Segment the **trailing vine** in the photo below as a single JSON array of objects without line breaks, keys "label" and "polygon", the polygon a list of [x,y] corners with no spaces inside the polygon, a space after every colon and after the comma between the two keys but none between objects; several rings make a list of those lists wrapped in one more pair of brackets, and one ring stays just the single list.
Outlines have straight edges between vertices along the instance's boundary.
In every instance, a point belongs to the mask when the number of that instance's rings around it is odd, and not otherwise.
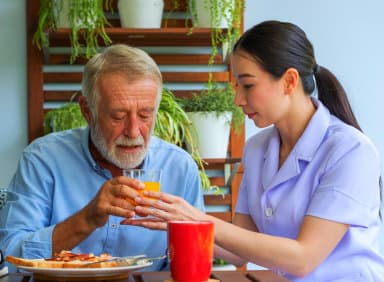
[{"label": "trailing vine", "polygon": [[63,16],[68,18],[70,29],[71,54],[70,63],[73,63],[81,55],[88,59],[98,52],[100,38],[106,46],[111,44],[112,42],[105,30],[105,26],[111,26],[106,17],[104,11],[113,11],[112,6],[112,0],[40,0],[40,7],[37,28],[33,37],[33,43],[40,49],[49,47],[49,32],[54,32],[58,30],[58,21],[61,16],[60,13],[64,10],[68,10],[68,13]]}]

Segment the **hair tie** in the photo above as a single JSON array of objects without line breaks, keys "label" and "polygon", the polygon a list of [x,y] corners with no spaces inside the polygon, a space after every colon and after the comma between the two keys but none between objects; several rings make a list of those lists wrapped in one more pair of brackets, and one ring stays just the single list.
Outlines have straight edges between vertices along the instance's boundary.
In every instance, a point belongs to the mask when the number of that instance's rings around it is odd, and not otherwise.
[{"label": "hair tie", "polygon": [[319,72],[321,67],[317,64],[316,63],[313,69],[313,73],[315,74]]}]

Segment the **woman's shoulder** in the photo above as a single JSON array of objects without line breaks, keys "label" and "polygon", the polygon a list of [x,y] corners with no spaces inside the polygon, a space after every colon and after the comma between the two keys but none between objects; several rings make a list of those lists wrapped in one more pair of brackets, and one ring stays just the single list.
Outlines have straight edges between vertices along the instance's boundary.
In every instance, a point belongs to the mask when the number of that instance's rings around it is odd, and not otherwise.
[{"label": "woman's shoulder", "polygon": [[351,152],[355,152],[370,158],[375,158],[379,159],[379,153],[375,145],[369,137],[359,130],[351,126],[346,124],[335,117],[332,117],[331,123],[328,130],[323,143],[329,149],[329,154],[342,155]]}]

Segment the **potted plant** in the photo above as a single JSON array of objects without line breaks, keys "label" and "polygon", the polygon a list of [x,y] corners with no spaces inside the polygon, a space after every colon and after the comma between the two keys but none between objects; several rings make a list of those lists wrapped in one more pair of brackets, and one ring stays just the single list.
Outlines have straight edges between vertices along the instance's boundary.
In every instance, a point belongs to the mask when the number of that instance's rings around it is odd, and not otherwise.
[{"label": "potted plant", "polygon": [[73,63],[77,57],[81,56],[81,41],[85,41],[85,49],[84,54],[87,59],[97,52],[99,39],[102,39],[107,46],[113,43],[105,31],[105,26],[110,25],[104,13],[104,10],[112,11],[111,0],[40,0],[40,7],[37,28],[33,36],[33,43],[40,49],[44,48],[49,46],[49,31],[56,31],[60,28],[70,28],[71,54],[70,62]]},{"label": "potted plant", "polygon": [[121,27],[126,28],[160,28],[161,26],[163,11],[164,4],[164,0],[118,0],[118,10],[120,18]]},{"label": "potted plant", "polygon": [[236,132],[239,131],[244,120],[244,116],[241,109],[235,105],[234,100],[235,92],[230,82],[223,85],[215,83],[209,83],[207,89],[199,93],[193,93],[192,97],[180,99],[180,102],[183,108],[187,113],[192,122],[197,134],[193,135],[198,146],[199,153],[202,158],[226,158],[229,139],[230,129],[232,124]]},{"label": "potted plant", "polygon": [[[198,152],[197,147],[193,138],[194,133],[194,129],[191,125],[191,122],[173,94],[169,89],[163,87],[162,98],[160,103],[153,134],[165,140],[184,148],[186,142],[191,149],[190,154],[197,164],[199,169],[201,182],[203,190],[206,191],[217,187],[211,187],[209,179],[204,168],[204,163]],[[47,134],[51,132],[64,130],[88,125],[83,117],[78,103],[70,102],[59,108],[53,109],[46,113],[44,117],[44,134]]]},{"label": "potted plant", "polygon": [[[213,64],[215,57],[218,53],[219,48],[221,47],[223,52],[224,58],[231,50],[233,44],[240,36],[242,29],[242,21],[245,4],[245,0],[172,0],[172,6],[176,9],[182,5],[182,2],[186,1],[186,8],[192,21],[192,26],[196,28],[211,28],[212,48],[211,55],[208,64]],[[189,32],[193,33],[193,27]]]},{"label": "potted plant", "polygon": [[170,90],[164,87],[163,90],[155,125],[153,134],[169,142],[184,148],[186,143],[190,149],[189,152],[199,168],[201,183],[203,190],[206,191],[212,188],[216,188],[211,186],[209,178],[205,171],[203,160],[198,151],[196,141],[193,136],[196,135],[195,129],[187,114],[181,106],[176,98]]}]

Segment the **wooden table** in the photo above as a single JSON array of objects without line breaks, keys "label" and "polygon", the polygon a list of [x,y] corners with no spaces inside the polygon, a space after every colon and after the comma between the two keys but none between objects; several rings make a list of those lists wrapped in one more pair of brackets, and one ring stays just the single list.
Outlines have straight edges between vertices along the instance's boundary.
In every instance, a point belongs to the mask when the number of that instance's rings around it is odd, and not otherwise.
[{"label": "wooden table", "polygon": [[[213,271],[211,275],[211,279],[216,279],[222,282],[287,282],[289,281],[275,274],[270,271],[264,270],[255,270],[253,271]],[[163,282],[166,280],[170,280],[170,272],[132,272],[129,277],[114,279],[100,279],[96,281],[109,282]],[[0,282],[27,282],[44,281],[35,279],[31,275],[18,273],[12,273],[7,276],[0,278]],[[59,278],[61,279],[44,280],[45,282],[50,281],[54,282],[59,281],[69,281],[74,282],[73,278],[69,279]],[[82,280],[76,280],[79,281],[95,281],[95,279],[90,277],[88,278],[82,278]]]}]

